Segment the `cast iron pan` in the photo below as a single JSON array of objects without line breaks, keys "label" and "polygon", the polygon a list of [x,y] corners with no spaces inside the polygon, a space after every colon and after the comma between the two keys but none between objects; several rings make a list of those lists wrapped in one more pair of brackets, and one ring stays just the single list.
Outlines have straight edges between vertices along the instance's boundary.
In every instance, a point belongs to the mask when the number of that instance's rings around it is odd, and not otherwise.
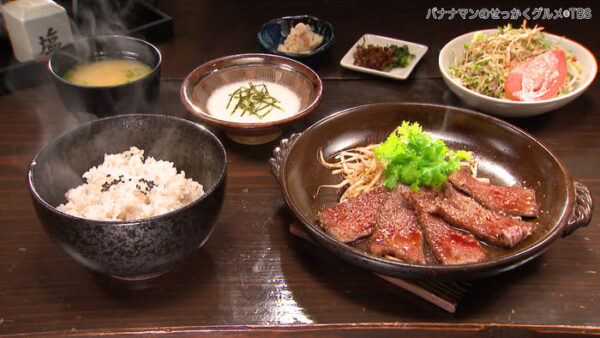
[{"label": "cast iron pan", "polygon": [[[526,132],[502,120],[470,110],[440,105],[401,103],[382,103],[356,107],[332,114],[316,123],[303,132],[281,140],[280,145],[274,149],[270,162],[272,173],[279,182],[285,202],[307,232],[317,243],[346,260],[368,270],[389,276],[413,279],[444,280],[472,279],[500,273],[524,264],[543,253],[554,240],[588,224],[592,215],[593,202],[589,190],[582,184],[572,179],[563,163],[546,147]],[[326,158],[351,147],[381,142],[404,120],[419,123],[425,131],[442,140],[452,149],[463,149],[473,151],[478,159],[478,176],[489,177],[492,183],[502,185],[522,184],[535,189],[541,212],[537,219],[539,226],[533,235],[510,250],[499,250],[487,262],[449,266],[409,264],[374,256],[358,248],[338,242],[323,231],[316,222],[316,212],[336,203],[340,191],[333,189],[317,189],[320,185],[338,183],[341,179],[320,165],[317,159],[317,152],[321,148]]]}]

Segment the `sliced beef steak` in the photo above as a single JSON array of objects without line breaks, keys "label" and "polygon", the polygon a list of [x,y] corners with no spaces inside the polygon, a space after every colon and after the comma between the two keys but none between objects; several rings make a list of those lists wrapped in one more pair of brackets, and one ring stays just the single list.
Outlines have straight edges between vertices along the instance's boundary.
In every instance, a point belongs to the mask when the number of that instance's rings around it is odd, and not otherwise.
[{"label": "sliced beef steak", "polygon": [[438,202],[443,199],[443,195],[439,192],[435,190],[422,188],[420,194],[409,189],[404,191],[403,194],[409,201],[415,210],[426,241],[440,263],[445,265],[462,264],[481,262],[486,260],[486,255],[484,249],[476,238],[471,234],[454,228],[442,219],[431,214]]},{"label": "sliced beef steak", "polygon": [[375,224],[379,210],[383,203],[387,199],[389,192],[383,187],[379,187],[360,195],[354,198],[325,209],[317,214],[323,228],[328,234],[340,242],[347,243],[369,235],[373,232],[373,225]]},{"label": "sliced beef steak", "polygon": [[463,194],[454,188],[451,184],[445,183],[444,190],[446,197],[438,205],[435,212],[448,222],[453,225],[471,232],[477,237],[489,243],[503,247],[511,248],[524,239],[531,235],[536,228],[536,224],[532,222],[527,222],[520,219],[502,215],[487,209],[482,206],[470,197]]},{"label": "sliced beef steak", "polygon": [[369,251],[373,254],[379,256],[390,255],[409,263],[414,263],[425,264],[425,255],[423,249],[423,236],[419,227],[416,215],[412,208],[399,189],[396,189],[391,192],[389,197],[384,203],[379,212],[375,226],[375,229],[369,243]]},{"label": "sliced beef steak", "polygon": [[509,187],[495,185],[479,181],[471,175],[466,170],[460,170],[449,175],[449,180],[455,187],[469,195],[481,204],[489,209],[499,212],[503,212],[509,215],[518,216],[536,217],[539,212],[539,208],[534,190],[529,188],[513,186]]},{"label": "sliced beef steak", "polygon": [[442,219],[428,213],[418,213],[418,217],[424,233],[426,240],[439,262],[445,265],[461,264],[481,262],[486,260],[486,255],[480,243],[472,234],[452,228],[451,226]]}]

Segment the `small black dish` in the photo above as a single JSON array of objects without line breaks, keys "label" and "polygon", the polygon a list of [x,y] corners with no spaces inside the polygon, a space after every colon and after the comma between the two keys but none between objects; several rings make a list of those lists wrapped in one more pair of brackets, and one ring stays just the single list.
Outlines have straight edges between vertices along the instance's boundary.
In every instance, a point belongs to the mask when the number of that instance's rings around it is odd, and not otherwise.
[{"label": "small black dish", "polygon": [[[334,43],[335,35],[333,27],[329,22],[321,20],[313,16],[307,15],[301,15],[297,16],[287,16],[270,20],[262,26],[257,35],[258,40],[262,47],[272,53],[288,57],[296,60],[310,66],[314,66],[320,62]],[[311,27],[313,32],[323,36],[323,41],[321,45],[310,53],[301,54],[281,52],[277,50],[278,46],[284,43],[285,39],[289,34],[291,29],[299,23],[304,23]]]},{"label": "small black dish", "polygon": [[[156,47],[146,41],[131,37],[115,35],[108,35],[85,38],[65,46],[53,53],[48,63],[48,67],[53,81],[64,105],[75,117],[85,117],[88,113],[98,117],[103,117],[131,113],[149,113],[153,104],[158,100],[160,83],[161,59],[161,53]],[[63,78],[66,73],[77,65],[92,61],[110,58],[121,58],[137,60],[151,67],[150,73],[142,78],[125,84],[110,86],[85,86],[72,83]]]}]

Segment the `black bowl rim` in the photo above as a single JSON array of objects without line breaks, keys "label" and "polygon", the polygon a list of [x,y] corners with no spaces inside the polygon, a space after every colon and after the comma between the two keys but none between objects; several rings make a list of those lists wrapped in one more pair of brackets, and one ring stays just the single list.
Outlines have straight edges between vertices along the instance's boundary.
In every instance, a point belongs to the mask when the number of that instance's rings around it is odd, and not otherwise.
[{"label": "black bowl rim", "polygon": [[[54,79],[70,86],[87,89],[105,89],[118,88],[133,85],[144,80],[161,68],[162,64],[162,55],[160,51],[156,46],[145,40],[125,35],[118,35],[101,35],[81,38],[63,46],[58,50],[53,53],[47,63],[48,70]],[[55,72],[52,65],[56,54],[65,48],[72,46],[76,44],[83,43],[87,41],[105,39],[116,39],[114,38],[139,42],[151,48],[158,57],[157,63],[148,74],[140,78],[130,82],[111,86],[94,86],[82,85],[70,82],[64,79]]]},{"label": "black bowl rim", "polygon": [[[295,15],[293,16],[285,16],[277,18],[270,20],[263,24],[257,34],[257,38],[262,47],[271,52],[276,54],[293,58],[298,59],[307,59],[323,52],[331,47],[335,40],[336,35],[332,24],[327,21],[323,20],[311,15]],[[331,33],[329,40],[325,43],[321,45],[314,50],[308,53],[290,53],[278,51],[277,49],[270,48],[264,41],[261,34],[265,27],[272,24],[277,23],[288,21],[297,20],[302,20],[304,19],[310,19],[316,22],[319,22],[325,25],[330,29]]]},{"label": "black bowl rim", "polygon": [[[520,128],[498,118],[466,108],[438,104],[405,102],[390,102],[388,103],[375,103],[352,107],[334,113],[320,120],[305,130],[291,146],[283,162],[280,173],[281,177],[279,181],[284,200],[295,216],[307,231],[311,237],[318,241],[321,245],[345,259],[358,260],[364,264],[358,264],[379,273],[401,277],[410,277],[416,279],[437,278],[441,280],[452,279],[461,279],[488,276],[502,272],[523,264],[541,255],[555,239],[564,232],[575,202],[573,180],[562,161],[548,148],[536,138]],[[337,241],[328,235],[300,213],[296,208],[294,202],[285,185],[286,180],[284,176],[287,170],[289,156],[298,142],[313,130],[326,123],[336,119],[340,116],[356,112],[384,106],[416,106],[425,108],[448,109],[473,118],[483,119],[517,132],[534,145],[540,147],[560,168],[568,187],[566,199],[561,216],[547,233],[537,242],[528,247],[500,258],[479,263],[452,265],[421,265],[394,261],[374,256]]]},{"label": "black bowl rim", "polygon": [[[296,60],[284,56],[261,53],[244,53],[230,55],[217,58],[204,63],[192,70],[184,79],[180,88],[180,98],[184,106],[195,116],[214,125],[224,128],[244,130],[252,129],[256,130],[269,129],[290,123],[304,117],[314,110],[321,102],[323,94],[323,85],[322,80],[318,74],[309,67]],[[317,81],[314,81],[316,91],[315,98],[307,107],[293,115],[283,119],[265,122],[254,122],[250,123],[229,121],[215,118],[194,104],[188,94],[188,88],[193,88],[198,81],[192,82],[193,79],[199,79],[214,73],[213,64],[232,60],[245,59],[260,58],[264,60],[273,59],[282,61],[289,68],[291,63],[292,68],[299,69],[308,74]]]},{"label": "black bowl rim", "polygon": [[[32,195],[42,206],[63,217],[75,220],[83,220],[90,224],[129,226],[145,222],[151,222],[158,219],[167,218],[176,213],[192,208],[211,195],[222,183],[225,179],[226,175],[228,162],[226,151],[221,141],[209,130],[203,126],[185,119],[173,116],[158,114],[127,114],[108,117],[95,120],[85,123],[69,130],[56,137],[38,151],[32,160],[29,165],[27,176],[28,182],[28,187]],[[45,201],[38,193],[33,181],[33,169],[40,154],[45,151],[65,137],[74,133],[93,124],[102,123],[108,120],[129,119],[135,118],[141,119],[155,118],[176,123],[187,124],[205,133],[216,142],[223,156],[224,162],[219,177],[213,186],[208,190],[204,190],[204,194],[188,204],[182,207],[169,212],[150,217],[126,221],[115,221],[111,220],[107,221],[90,219],[71,215],[60,211],[54,206]]]}]

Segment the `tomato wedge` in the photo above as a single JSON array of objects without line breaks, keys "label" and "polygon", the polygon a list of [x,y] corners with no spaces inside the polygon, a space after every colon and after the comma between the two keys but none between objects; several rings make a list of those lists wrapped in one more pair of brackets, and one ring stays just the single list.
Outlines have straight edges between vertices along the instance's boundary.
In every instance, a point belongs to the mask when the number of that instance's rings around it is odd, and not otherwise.
[{"label": "tomato wedge", "polygon": [[505,91],[509,99],[519,101],[535,101],[548,99],[554,97],[559,91],[565,81],[567,73],[567,65],[565,56],[563,50],[558,49],[554,49],[538,56],[518,66],[510,72],[505,85]]}]

